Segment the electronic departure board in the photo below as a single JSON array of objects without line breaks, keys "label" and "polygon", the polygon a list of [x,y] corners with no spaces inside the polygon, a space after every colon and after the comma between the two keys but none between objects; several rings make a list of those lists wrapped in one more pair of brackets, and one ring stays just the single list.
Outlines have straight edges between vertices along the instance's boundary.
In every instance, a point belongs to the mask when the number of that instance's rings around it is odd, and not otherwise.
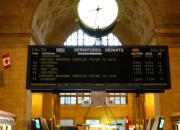
[{"label": "electronic departure board", "polygon": [[35,90],[40,91],[84,91],[99,90],[114,91],[127,91],[125,92],[134,91],[159,91],[167,89],[170,89],[171,85],[170,84],[169,61],[168,54],[168,46],[135,46],[127,47],[129,46],[117,47],[76,47],[54,46],[45,46],[38,45],[36,46],[29,46],[28,50],[27,89]]}]

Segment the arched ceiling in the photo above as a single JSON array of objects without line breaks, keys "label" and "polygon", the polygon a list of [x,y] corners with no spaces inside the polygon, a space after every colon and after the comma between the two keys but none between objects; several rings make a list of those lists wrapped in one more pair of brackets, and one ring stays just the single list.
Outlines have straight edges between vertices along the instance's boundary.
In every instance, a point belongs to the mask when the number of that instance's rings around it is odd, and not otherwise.
[{"label": "arched ceiling", "polygon": [[[20,27],[22,28],[26,26],[27,27],[31,25],[32,19],[36,9],[40,3],[42,1],[40,0],[0,0],[0,29],[2,28],[11,27],[13,28],[22,26]],[[10,31],[12,30],[10,29],[9,29]]]},{"label": "arched ceiling", "polygon": [[[42,1],[35,13],[33,21],[32,26],[36,31],[41,38],[47,43],[57,43],[61,44],[70,33],[79,28],[79,26],[77,20],[77,15],[76,10],[78,2],[78,0],[69,1],[59,0],[54,0],[53,2],[50,0],[45,0],[43,1]],[[119,12],[118,21],[114,30],[114,34],[125,44],[137,44],[142,41],[144,37],[149,34],[149,30],[151,32],[154,27],[153,20],[153,18],[150,11],[147,6],[143,0],[139,0],[138,2],[135,0],[118,0],[119,8]]]},{"label": "arched ceiling", "polygon": [[[0,0],[0,32],[4,31],[8,32],[13,32],[16,28],[20,29],[27,28],[32,28],[35,33],[43,42],[57,44],[63,43],[66,37],[74,31],[78,29],[79,27],[77,20],[76,10],[77,4],[79,0]],[[123,44],[141,44],[146,43],[153,33],[155,28],[180,28],[180,0],[117,0],[119,7],[120,12],[118,18],[118,22],[116,26],[113,31],[116,36],[119,37]]]},{"label": "arched ceiling", "polygon": [[146,3],[151,11],[155,21],[156,28],[175,28],[180,27],[180,0],[145,0]]}]

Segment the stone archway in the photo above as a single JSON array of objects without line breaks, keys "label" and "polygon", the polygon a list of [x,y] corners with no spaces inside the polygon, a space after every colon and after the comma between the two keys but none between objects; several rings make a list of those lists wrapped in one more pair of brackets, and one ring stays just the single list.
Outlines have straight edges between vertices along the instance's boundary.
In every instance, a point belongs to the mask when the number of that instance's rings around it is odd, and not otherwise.
[{"label": "stone archway", "polygon": [[[78,0],[71,1],[57,0],[42,0],[42,1],[35,12],[32,22],[32,27],[33,31],[42,42],[46,43],[59,44],[63,43],[65,38],[75,30],[79,29],[80,28],[77,21],[76,7],[77,7]],[[120,0],[122,1],[118,1],[119,7],[119,12],[118,21],[116,26],[113,32],[117,37],[121,39],[121,40],[124,45],[131,44],[144,44],[149,42],[149,39],[151,39],[154,27],[154,22],[153,17],[150,10],[144,0],[138,0],[140,1],[132,0]]]}]

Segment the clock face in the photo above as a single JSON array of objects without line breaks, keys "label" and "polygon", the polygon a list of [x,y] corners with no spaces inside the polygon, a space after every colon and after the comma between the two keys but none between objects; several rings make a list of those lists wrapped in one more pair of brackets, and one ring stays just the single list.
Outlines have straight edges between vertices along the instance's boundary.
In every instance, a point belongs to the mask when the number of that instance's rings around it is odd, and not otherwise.
[{"label": "clock face", "polygon": [[78,13],[80,21],[82,24],[91,29],[95,29],[93,30],[100,29],[105,29],[112,25],[116,20],[118,13],[118,6],[116,0],[80,0],[79,4],[78,5]]}]

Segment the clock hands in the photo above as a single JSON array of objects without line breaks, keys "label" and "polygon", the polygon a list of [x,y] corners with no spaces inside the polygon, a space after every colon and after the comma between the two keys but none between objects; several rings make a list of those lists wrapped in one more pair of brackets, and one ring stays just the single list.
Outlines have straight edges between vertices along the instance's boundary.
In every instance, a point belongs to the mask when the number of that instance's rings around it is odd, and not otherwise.
[{"label": "clock hands", "polygon": [[99,4],[98,7],[96,10],[97,12],[101,10],[102,8],[99,7]]},{"label": "clock hands", "polygon": [[[102,8],[99,7],[99,4],[98,7],[95,9],[96,13],[95,21],[95,25],[97,25],[97,17],[99,12]],[[99,29],[99,26],[98,27]]]},{"label": "clock hands", "polygon": [[97,8],[87,11],[89,12],[96,11],[97,11],[97,12],[102,9],[101,7],[100,9],[99,4]]},{"label": "clock hands", "polygon": [[94,9],[90,10],[89,11],[89,12],[96,11],[95,22],[95,26],[97,22],[97,17],[99,12],[102,8],[99,7],[99,4],[98,7]]}]

